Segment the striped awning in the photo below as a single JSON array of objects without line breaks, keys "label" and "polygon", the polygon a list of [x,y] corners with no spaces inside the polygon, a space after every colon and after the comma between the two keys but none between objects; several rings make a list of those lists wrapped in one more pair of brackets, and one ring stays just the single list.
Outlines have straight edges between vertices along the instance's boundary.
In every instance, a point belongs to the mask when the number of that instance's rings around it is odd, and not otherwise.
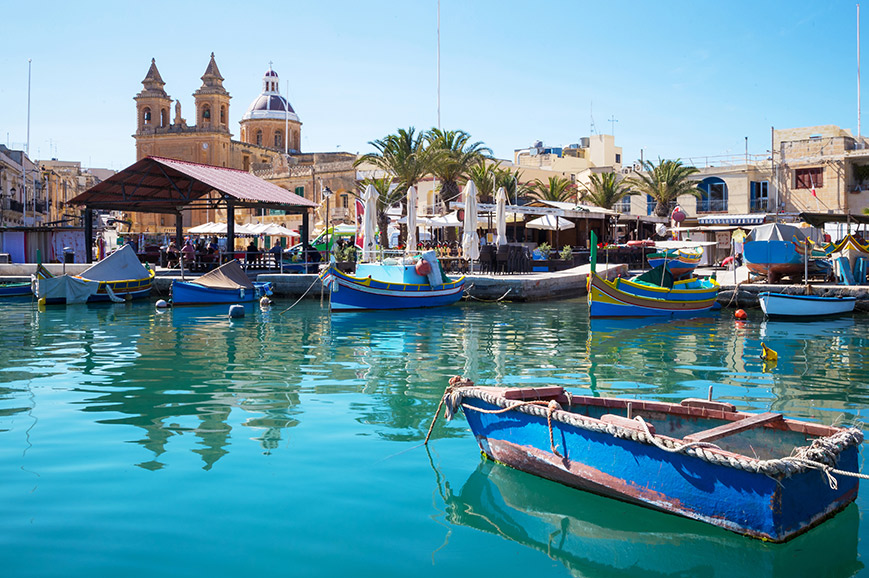
[{"label": "striped awning", "polygon": [[698,218],[698,225],[758,225],[763,224],[767,215],[766,213],[753,213],[751,214],[728,214],[703,216]]}]

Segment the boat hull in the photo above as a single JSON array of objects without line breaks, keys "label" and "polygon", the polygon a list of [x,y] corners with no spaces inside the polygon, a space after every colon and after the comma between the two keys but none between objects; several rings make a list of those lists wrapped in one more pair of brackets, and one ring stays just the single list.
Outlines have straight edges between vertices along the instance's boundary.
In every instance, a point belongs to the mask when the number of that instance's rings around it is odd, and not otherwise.
[{"label": "boat hull", "polygon": [[647,262],[651,268],[666,264],[670,272],[674,278],[679,278],[687,275],[693,272],[699,263],[703,253],[688,253],[680,251],[672,251],[665,253],[658,253],[650,254],[647,258]]},{"label": "boat hull", "polygon": [[33,294],[30,282],[24,282],[22,283],[16,283],[0,284],[0,297],[32,296]]},{"label": "boat hull", "polygon": [[272,283],[255,282],[253,289],[224,289],[205,287],[192,282],[173,281],[171,289],[172,301],[173,306],[192,305],[225,304],[245,303],[259,301],[262,297],[271,293]]},{"label": "boat hull", "polygon": [[692,315],[712,309],[716,304],[718,286],[714,284],[711,288],[699,290],[669,290],[665,288],[649,287],[623,280],[607,281],[593,272],[590,277],[588,297],[590,317],[666,317]]},{"label": "boat hull", "polygon": [[[516,401],[508,400],[502,405],[466,395],[461,400],[467,421],[482,451],[492,459],[514,468],[576,488],[704,522],[745,535],[776,542],[786,541],[829,518],[855,500],[859,485],[856,477],[837,476],[838,486],[833,490],[824,474],[808,468],[789,475],[769,475],[711,462],[683,452],[668,452],[652,444],[614,435],[607,431],[584,429],[559,420],[558,412],[553,412],[551,438],[545,410],[535,415],[511,407]],[[858,452],[856,443],[844,448],[838,456],[837,469],[858,472]],[[729,458],[749,459],[742,455],[724,452]],[[672,404],[651,403],[659,411]],[[643,406],[634,400],[637,415]],[[682,421],[692,421],[688,414]]]},{"label": "boat hull", "polygon": [[328,270],[332,278],[330,284],[332,288],[330,306],[332,311],[375,310],[382,310],[439,307],[453,304],[462,298],[465,278],[463,277],[440,286],[433,287],[427,284],[410,284],[379,281],[370,277],[364,278],[355,277],[344,273],[332,267]]},{"label": "boat hull", "polygon": [[758,296],[763,313],[771,317],[785,317],[796,318],[817,317],[837,315],[853,312],[856,302],[856,297],[826,297],[807,295],[789,295],[777,293],[762,292]]},{"label": "boat hull", "polygon": [[[136,300],[148,298],[150,295],[152,284],[155,275],[152,270],[148,277],[141,279],[110,281],[100,281],[90,280],[79,277],[73,277],[77,282],[84,283],[98,284],[96,291],[87,297],[86,303],[112,302],[112,298],[107,287],[111,289],[111,293],[117,298],[125,300]],[[47,292],[42,285],[60,278],[56,277],[48,279],[35,279],[33,283],[36,289],[34,293],[38,296]],[[54,296],[55,297],[43,297],[46,304],[67,304],[67,298]]]}]

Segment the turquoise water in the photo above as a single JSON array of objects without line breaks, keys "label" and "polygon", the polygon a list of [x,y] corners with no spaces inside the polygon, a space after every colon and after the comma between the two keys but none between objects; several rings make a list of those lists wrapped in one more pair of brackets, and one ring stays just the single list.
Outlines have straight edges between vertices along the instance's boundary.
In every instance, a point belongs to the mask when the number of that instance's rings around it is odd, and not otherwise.
[{"label": "turquoise water", "polygon": [[[711,384],[715,397],[747,410],[772,411],[827,424],[867,419],[869,318],[860,316],[810,323],[763,322],[756,311],[747,323],[736,323],[727,315],[673,322],[588,321],[584,301],[525,304],[465,304],[424,312],[327,314],[314,299],[281,314],[290,303],[279,302],[268,313],[252,307],[244,319],[229,321],[225,307],[156,311],[151,303],[38,309],[28,301],[0,302],[0,545],[4,576],[529,576],[839,576],[866,575],[868,487],[853,505],[833,520],[785,545],[769,545],[705,525],[587,494],[483,461],[462,416],[448,424],[439,419],[429,449],[420,446],[449,376],[461,373],[484,385],[560,384],[580,392],[670,401],[705,396]],[[780,354],[777,366],[768,367],[759,358],[761,340]]]}]

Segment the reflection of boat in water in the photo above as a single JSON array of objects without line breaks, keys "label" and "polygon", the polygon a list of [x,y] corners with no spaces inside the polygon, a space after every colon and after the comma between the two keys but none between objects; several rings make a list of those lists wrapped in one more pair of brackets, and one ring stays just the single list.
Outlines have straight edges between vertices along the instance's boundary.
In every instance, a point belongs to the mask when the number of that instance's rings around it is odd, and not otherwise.
[{"label": "reflection of boat in water", "polygon": [[760,326],[760,337],[767,340],[777,338],[786,340],[827,338],[838,332],[852,328],[855,324],[854,316],[846,316],[802,321],[764,319]]},{"label": "reflection of boat in water", "polygon": [[[853,504],[833,519],[812,531],[785,544],[771,544],[750,540],[697,523],[570,489],[484,460],[455,494],[447,481],[439,488],[446,507],[446,519],[449,523],[489,533],[539,551],[563,565],[574,575],[617,576],[760,576],[771,577],[851,575],[863,566],[857,559],[859,511]],[[648,531],[652,528],[664,528],[660,531]]]},{"label": "reflection of boat in water", "polygon": [[669,329],[682,328],[690,328],[698,330],[711,330],[716,322],[717,313],[703,312],[695,316],[689,317],[682,317],[663,320],[656,318],[589,318],[589,327],[594,337],[615,337],[621,334],[626,334],[634,338],[639,333],[658,333],[665,332]]},{"label": "reflection of boat in water", "polygon": [[[616,398],[595,398],[568,394],[561,387],[515,388],[476,387],[468,380],[454,379],[445,397],[453,413],[461,407],[481,450],[494,460],[570,486],[704,522],[748,536],[782,543],[828,520],[857,498],[859,479],[847,472],[859,472],[858,449],[863,439],[862,431],[786,419],[779,413],[738,413],[732,404],[703,400],[685,399],[680,404]],[[835,485],[815,469],[829,466],[843,471]]]}]

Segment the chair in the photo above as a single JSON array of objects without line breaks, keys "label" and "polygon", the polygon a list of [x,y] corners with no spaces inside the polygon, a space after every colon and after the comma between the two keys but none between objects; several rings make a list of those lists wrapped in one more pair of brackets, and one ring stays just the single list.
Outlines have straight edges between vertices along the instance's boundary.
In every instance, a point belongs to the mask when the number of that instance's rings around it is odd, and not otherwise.
[{"label": "chair", "polygon": [[495,259],[496,272],[503,273],[509,272],[508,264],[511,246],[507,245],[502,245],[497,248]]},{"label": "chair", "polygon": [[496,260],[495,245],[484,245],[480,250],[480,258],[479,256],[481,272],[495,272]]}]

